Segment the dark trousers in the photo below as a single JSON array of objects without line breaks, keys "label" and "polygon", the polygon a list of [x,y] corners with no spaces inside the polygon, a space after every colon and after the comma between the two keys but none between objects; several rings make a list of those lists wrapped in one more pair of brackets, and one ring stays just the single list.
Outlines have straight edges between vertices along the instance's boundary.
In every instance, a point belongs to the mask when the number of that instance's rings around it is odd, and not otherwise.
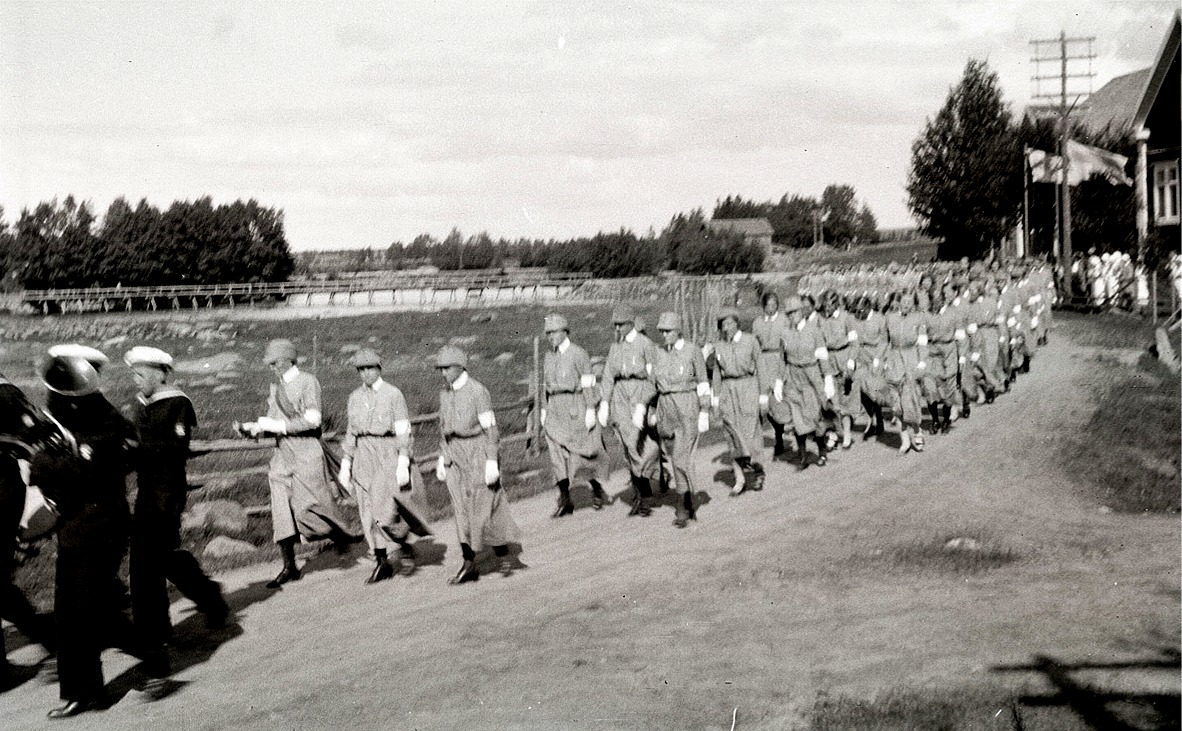
[{"label": "dark trousers", "polygon": [[205,575],[197,561],[189,552],[180,549],[180,524],[187,497],[183,470],[158,474],[141,470],[131,529],[130,578],[133,617],[141,646],[148,652],[159,652],[171,636],[167,582],[171,582],[202,611],[208,613],[220,610],[224,607],[220,586]]},{"label": "dark trousers", "polygon": [[58,637],[58,670],[61,699],[67,701],[93,701],[100,698],[104,686],[100,659],[103,649],[112,646],[130,646],[130,625],[121,610],[119,591],[122,587],[118,573],[124,550],[123,540],[81,546],[59,547],[56,566],[55,615]]},{"label": "dark trousers", "polygon": [[130,576],[132,608],[136,630],[145,650],[159,649],[170,639],[171,631],[167,582],[171,582],[203,612],[215,611],[223,603],[220,586],[206,575],[192,554],[156,540],[149,530],[146,535],[133,530],[130,560]]}]

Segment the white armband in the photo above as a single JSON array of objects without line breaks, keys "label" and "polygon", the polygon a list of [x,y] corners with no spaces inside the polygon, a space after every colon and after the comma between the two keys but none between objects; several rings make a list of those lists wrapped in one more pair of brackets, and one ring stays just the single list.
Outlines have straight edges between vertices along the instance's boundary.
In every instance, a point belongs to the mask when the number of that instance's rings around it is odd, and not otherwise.
[{"label": "white armband", "polygon": [[1015,317],[1011,317],[1006,320],[1007,327],[1012,328],[1017,325],[1017,320]]},{"label": "white armband", "polygon": [[321,412],[316,409],[308,409],[304,412],[303,417],[311,426],[316,427],[321,424],[322,416]]},{"label": "white armband", "polygon": [[964,328],[957,328],[955,331],[954,336],[956,340],[962,340],[966,339],[966,332]]},{"label": "white armband", "polygon": [[827,360],[829,356],[828,349],[824,346],[822,346],[817,348],[814,352],[815,358],[818,360]]},{"label": "white armband", "polygon": [[847,341],[851,343],[858,342],[859,338],[857,331],[852,330],[847,333]]},{"label": "white armband", "polygon": [[409,468],[410,464],[410,459],[408,455],[403,453],[400,453],[397,458],[397,467],[401,469],[405,469]]},{"label": "white armband", "polygon": [[708,382],[700,382],[697,386],[696,392],[699,397],[706,397],[711,395],[711,388]]},{"label": "white armband", "polygon": [[411,424],[409,420],[404,419],[400,419],[394,421],[394,433],[398,436],[405,436],[411,431]]},{"label": "white armband", "polygon": [[580,386],[582,389],[593,388],[596,384],[596,378],[594,374],[583,374],[580,378]]},{"label": "white armband", "polygon": [[921,347],[926,347],[928,344],[928,337],[926,333],[921,333],[917,335],[917,345]]},{"label": "white armband", "polygon": [[485,411],[478,414],[478,420],[481,427],[486,430],[490,429],[496,425],[495,413],[490,410],[489,411]]},{"label": "white armband", "polygon": [[978,330],[978,326],[976,322],[968,324],[966,329],[969,335],[975,334]]},{"label": "white armband", "polygon": [[652,363],[648,361],[648,363],[645,364],[645,368],[646,372],[650,377],[652,375],[653,367]]},{"label": "white armband", "polygon": [[1020,313],[1021,312],[1021,308],[1020,304],[1015,304],[1012,309],[1012,312],[1016,315]]},{"label": "white armband", "polygon": [[1036,315],[1032,317],[1031,322],[1032,327],[1037,328],[1039,325],[1039,316]]}]

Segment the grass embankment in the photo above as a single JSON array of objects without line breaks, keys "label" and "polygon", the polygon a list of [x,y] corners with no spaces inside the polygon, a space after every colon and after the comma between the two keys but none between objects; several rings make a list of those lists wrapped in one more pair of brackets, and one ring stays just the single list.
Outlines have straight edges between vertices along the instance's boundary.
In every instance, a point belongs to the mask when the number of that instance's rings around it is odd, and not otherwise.
[{"label": "grass embankment", "polygon": [[1066,337],[1074,343],[1096,349],[1094,357],[1110,366],[1102,371],[1107,377],[1094,380],[1080,397],[1098,406],[1078,438],[1063,442],[1058,457],[1083,490],[1113,511],[1131,513],[1178,513],[1180,504],[1179,453],[1182,396],[1179,378],[1147,352],[1154,341],[1153,329],[1147,321],[1124,314],[1084,315],[1064,313],[1057,318],[1056,337]]}]

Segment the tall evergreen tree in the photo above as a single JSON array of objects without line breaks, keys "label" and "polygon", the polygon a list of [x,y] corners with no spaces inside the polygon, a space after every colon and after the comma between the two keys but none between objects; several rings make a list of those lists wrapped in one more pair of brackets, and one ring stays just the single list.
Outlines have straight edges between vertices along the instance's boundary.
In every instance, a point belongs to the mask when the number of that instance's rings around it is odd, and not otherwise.
[{"label": "tall evergreen tree", "polygon": [[986,62],[974,59],[968,62],[962,79],[950,92],[945,104],[933,118],[928,120],[922,133],[912,146],[912,166],[907,187],[910,208],[920,220],[922,232],[941,240],[940,253],[941,258],[982,258],[1011,231],[1017,222],[1020,209],[1022,185],[1021,148],[1011,126],[1011,115],[1003,101],[997,75],[989,69]]}]

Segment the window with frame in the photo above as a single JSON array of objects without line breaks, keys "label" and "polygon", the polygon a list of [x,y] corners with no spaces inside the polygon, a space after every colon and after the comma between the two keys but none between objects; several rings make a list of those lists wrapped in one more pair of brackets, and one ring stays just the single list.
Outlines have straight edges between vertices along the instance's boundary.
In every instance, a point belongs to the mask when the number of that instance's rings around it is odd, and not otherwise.
[{"label": "window with frame", "polygon": [[1179,224],[1179,167],[1177,161],[1154,164],[1154,219],[1156,224]]}]

